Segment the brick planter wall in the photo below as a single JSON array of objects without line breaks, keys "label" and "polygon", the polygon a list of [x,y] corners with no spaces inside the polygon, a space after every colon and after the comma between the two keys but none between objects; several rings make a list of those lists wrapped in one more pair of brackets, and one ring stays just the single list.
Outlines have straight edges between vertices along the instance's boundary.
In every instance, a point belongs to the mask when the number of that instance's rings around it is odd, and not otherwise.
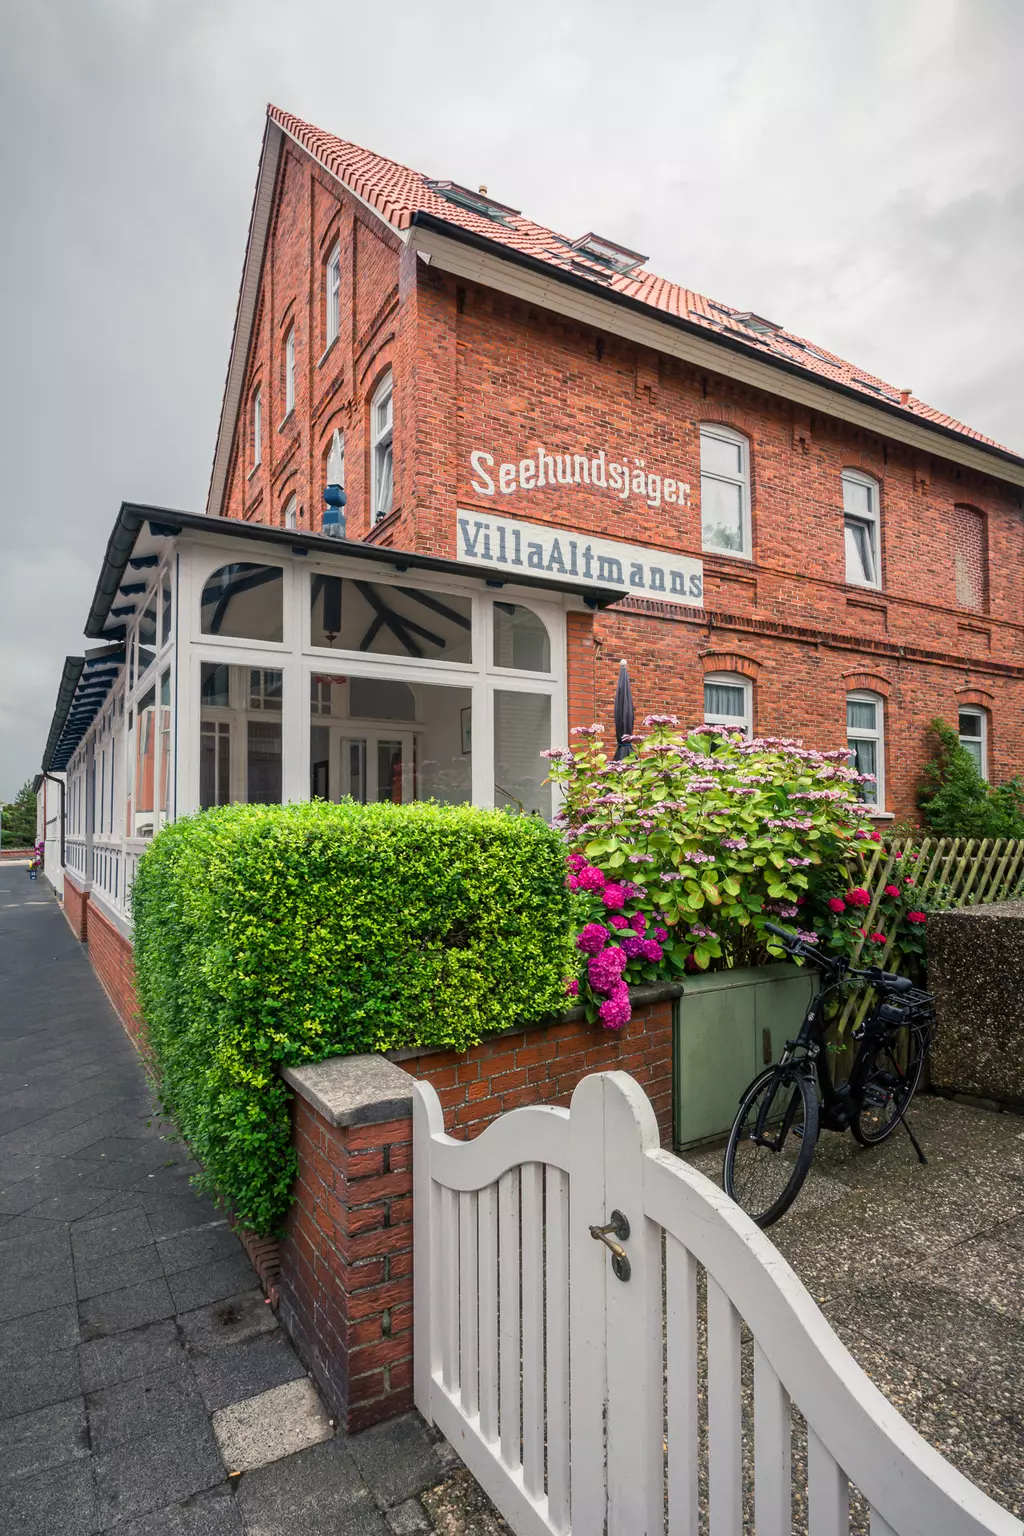
[{"label": "brick planter wall", "polygon": [[576,1016],[504,1033],[463,1052],[401,1051],[390,1056],[335,1057],[311,1067],[285,1070],[285,1078],[295,1091],[292,1134],[300,1163],[294,1201],[280,1248],[280,1317],[340,1425],[350,1433],[400,1413],[412,1406],[413,1333],[412,1106],[410,1075],[431,1081],[439,1093],[449,1133],[470,1139],[506,1110],[538,1102],[567,1104],[578,1081],[590,1072],[621,1068],[636,1078],[652,1100],[664,1146],[672,1145],[672,1002],[680,987],[649,988],[634,992],[634,1019],[627,1028],[612,1035]]},{"label": "brick planter wall", "polygon": [[65,870],[63,910],[73,932],[79,941],[85,943],[87,939],[87,928],[89,892],[78,887],[69,873]]},{"label": "brick planter wall", "polygon": [[94,970],[123,1025],[142,1055],[147,1055],[147,1042],[144,1023],[139,1012],[136,994],[132,944],[114,925],[95,901],[89,905],[87,940],[89,957]]}]

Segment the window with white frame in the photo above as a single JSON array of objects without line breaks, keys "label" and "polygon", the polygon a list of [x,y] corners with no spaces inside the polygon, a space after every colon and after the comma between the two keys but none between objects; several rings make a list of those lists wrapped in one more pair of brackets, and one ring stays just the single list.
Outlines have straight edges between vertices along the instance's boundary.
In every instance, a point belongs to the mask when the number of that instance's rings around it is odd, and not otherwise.
[{"label": "window with white frame", "polygon": [[288,499],[284,508],[284,515],[283,519],[285,528],[289,529],[293,529],[297,527],[297,496],[293,493]]},{"label": "window with white frame", "polygon": [[747,438],[727,427],[713,424],[701,427],[701,516],[703,549],[750,559],[751,553],[749,444]]},{"label": "window with white frame", "polygon": [[847,737],[850,765],[860,774],[872,776],[873,780],[857,785],[857,793],[866,803],[880,809],[884,807],[884,703],[880,696],[870,692],[858,692],[847,695]]},{"label": "window with white frame", "polygon": [[877,588],[881,586],[879,524],[879,489],[876,481],[861,472],[848,470],[842,472],[846,574],[846,582]]},{"label": "window with white frame", "polygon": [[285,414],[286,418],[293,412],[295,404],[295,335],[293,326],[288,329],[285,341],[284,354],[284,372]]},{"label": "window with white frame", "polygon": [[704,724],[722,725],[741,732],[745,737],[750,738],[753,732],[752,687],[750,680],[738,673],[712,673],[704,676]]},{"label": "window with white frame", "polygon": [[331,346],[338,336],[340,327],[340,246],[336,244],[327,261],[325,276],[325,350]]},{"label": "window with white frame", "polygon": [[258,386],[252,397],[252,465],[254,469],[260,466],[262,453],[262,401],[261,390]]},{"label": "window with white frame", "polygon": [[987,716],[985,710],[978,708],[961,708],[958,712],[958,731],[960,743],[971,755],[977,764],[981,776],[987,779]]},{"label": "window with white frame", "polygon": [[379,522],[391,512],[393,501],[393,395],[392,374],[389,368],[374,394],[371,404],[372,504],[372,523]]}]

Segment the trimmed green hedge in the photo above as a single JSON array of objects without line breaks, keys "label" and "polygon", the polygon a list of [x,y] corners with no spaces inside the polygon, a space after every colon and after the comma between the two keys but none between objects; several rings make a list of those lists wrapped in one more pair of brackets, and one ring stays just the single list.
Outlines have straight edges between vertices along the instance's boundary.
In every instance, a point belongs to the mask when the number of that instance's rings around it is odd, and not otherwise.
[{"label": "trimmed green hedge", "polygon": [[565,884],[565,851],[560,837],[540,820],[469,807],[314,802],[287,806],[233,805],[181,820],[161,831],[140,862],[133,892],[137,993],[159,1069],[162,1100],[203,1166],[205,1186],[229,1202],[241,1224],[263,1234],[279,1228],[287,1207],[296,1164],[290,1144],[290,1092],[279,1076],[282,1065],[415,1045],[467,1048],[489,1032],[565,1008],[564,979],[575,974],[574,901]]}]

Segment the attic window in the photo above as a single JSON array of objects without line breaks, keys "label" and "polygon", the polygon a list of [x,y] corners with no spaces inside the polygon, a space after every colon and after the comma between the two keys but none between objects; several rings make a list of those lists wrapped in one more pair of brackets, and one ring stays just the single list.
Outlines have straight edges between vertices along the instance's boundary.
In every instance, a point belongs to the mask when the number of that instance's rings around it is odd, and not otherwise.
[{"label": "attic window", "polygon": [[500,203],[481,192],[476,192],[450,181],[435,181],[425,183],[429,188],[456,205],[497,222],[506,223],[510,217],[517,217],[521,211]]},{"label": "attic window", "polygon": [[622,274],[628,274],[645,263],[648,257],[591,232],[570,243],[570,248],[596,262]]},{"label": "attic window", "polygon": [[758,334],[767,335],[773,335],[781,333],[783,327],[752,312],[735,313],[732,317],[735,322]]},{"label": "attic window", "polygon": [[896,398],[891,392],[884,387],[871,381],[856,376],[852,376],[851,381],[854,385],[868,389],[883,396],[885,398],[892,400]]}]

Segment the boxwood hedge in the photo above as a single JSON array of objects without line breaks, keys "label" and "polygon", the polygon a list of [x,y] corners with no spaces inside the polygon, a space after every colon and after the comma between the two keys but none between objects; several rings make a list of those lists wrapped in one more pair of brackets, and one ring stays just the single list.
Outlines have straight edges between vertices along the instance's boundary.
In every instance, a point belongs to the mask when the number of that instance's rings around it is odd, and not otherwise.
[{"label": "boxwood hedge", "polygon": [[280,1227],[296,1167],[290,1140],[289,1094],[279,1068],[335,1055],[420,1045],[465,1049],[488,1032],[565,1008],[564,979],[575,973],[573,896],[566,889],[564,844],[539,820],[468,807],[313,802],[286,806],[233,805],[182,819],[159,833],[139,864],[133,895],[138,996],[158,1068],[161,1097],[203,1167],[203,1184],[230,1204],[241,1224],[264,1234]]}]

